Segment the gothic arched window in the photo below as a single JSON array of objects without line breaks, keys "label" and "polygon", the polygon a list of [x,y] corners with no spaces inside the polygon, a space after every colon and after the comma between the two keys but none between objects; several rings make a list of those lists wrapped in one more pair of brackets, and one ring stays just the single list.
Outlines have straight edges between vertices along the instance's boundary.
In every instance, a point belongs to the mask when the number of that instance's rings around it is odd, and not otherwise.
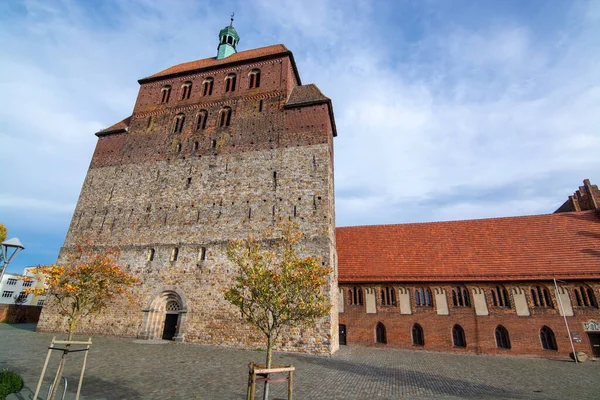
[{"label": "gothic arched window", "polygon": [[547,288],[539,285],[531,289],[531,294],[534,305],[534,307],[554,308],[554,306],[549,292]]},{"label": "gothic arched window", "polygon": [[457,286],[452,290],[452,294],[453,304],[456,307],[469,307],[471,306],[470,301],[470,299],[468,291],[465,287]]},{"label": "gothic arched window", "polygon": [[466,347],[466,340],[465,333],[463,329],[460,325],[454,325],[453,329],[452,330],[453,343],[454,347],[459,347],[463,348]]},{"label": "gothic arched window", "polygon": [[431,307],[432,305],[432,297],[431,292],[429,288],[420,287],[415,289],[415,298],[416,306],[422,306]]},{"label": "gothic arched window", "polygon": [[362,288],[356,286],[348,290],[349,305],[362,305],[363,301]]},{"label": "gothic arched window", "polygon": [[419,324],[415,323],[413,326],[412,331],[413,345],[422,346],[424,345],[424,333],[423,329]]},{"label": "gothic arched window", "polygon": [[574,290],[576,297],[577,305],[580,307],[592,307],[596,308],[598,307],[596,299],[592,289],[586,286],[582,285],[580,287],[576,287]]},{"label": "gothic arched window", "polygon": [[511,304],[510,303],[508,290],[502,286],[497,286],[491,289],[492,301],[493,306],[500,307],[510,308]]},{"label": "gothic arched window", "polygon": [[495,336],[497,345],[498,348],[509,349],[511,348],[510,340],[508,331],[501,325],[500,325],[496,328],[495,332]]},{"label": "gothic arched window", "polygon": [[261,71],[258,69],[253,69],[249,74],[249,87],[250,89],[254,88],[258,88],[260,87],[260,83]]},{"label": "gothic arched window", "polygon": [[557,346],[555,336],[553,332],[549,327],[545,326],[544,325],[540,331],[540,337],[542,345],[543,350],[551,350],[555,351],[558,349]]},{"label": "gothic arched window", "polygon": [[384,325],[380,322],[379,321],[376,327],[376,342],[378,343],[385,344],[387,343],[386,330]]},{"label": "gothic arched window", "polygon": [[394,288],[389,286],[381,289],[381,304],[384,306],[395,306],[396,304],[396,298]]}]

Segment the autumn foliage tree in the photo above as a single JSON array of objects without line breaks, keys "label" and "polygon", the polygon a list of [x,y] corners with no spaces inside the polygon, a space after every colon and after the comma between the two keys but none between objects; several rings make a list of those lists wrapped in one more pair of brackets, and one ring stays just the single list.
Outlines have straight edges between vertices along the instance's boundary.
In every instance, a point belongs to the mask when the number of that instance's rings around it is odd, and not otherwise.
[{"label": "autumn foliage tree", "polygon": [[128,289],[138,282],[138,279],[124,272],[117,263],[118,251],[113,249],[107,249],[100,252],[94,249],[90,240],[79,240],[68,254],[66,263],[61,265],[57,264],[46,266],[40,266],[32,270],[33,274],[41,274],[45,276],[45,288],[30,288],[25,291],[37,295],[45,295],[53,298],[59,313],[67,318],[69,339],[71,340],[78,322],[84,317],[100,311],[105,308],[117,297],[128,294]]},{"label": "autumn foliage tree", "polygon": [[257,327],[266,337],[267,345],[266,368],[270,368],[272,363],[272,351],[281,333],[284,328],[311,324],[317,319],[329,315],[330,305],[327,294],[323,291],[330,269],[321,265],[320,259],[313,256],[301,256],[300,242],[303,236],[296,224],[286,224],[282,236],[273,246],[264,246],[252,237],[247,239],[230,242],[227,251],[228,258],[238,267],[232,286],[225,289],[225,299],[238,308],[246,321]]}]

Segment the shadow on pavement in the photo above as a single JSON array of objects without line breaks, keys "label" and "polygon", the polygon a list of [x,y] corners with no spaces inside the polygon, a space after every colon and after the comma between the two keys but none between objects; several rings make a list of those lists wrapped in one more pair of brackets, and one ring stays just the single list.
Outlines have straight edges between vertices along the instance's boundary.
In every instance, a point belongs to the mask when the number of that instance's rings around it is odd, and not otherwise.
[{"label": "shadow on pavement", "polygon": [[[398,386],[398,391],[404,395],[414,391],[410,389],[418,388],[426,390],[438,395],[484,398],[510,398],[514,399],[525,398],[531,398],[532,393],[526,393],[518,391],[511,391],[485,384],[477,383],[447,376],[441,377],[427,372],[407,370],[400,368],[388,368],[336,359],[318,358],[307,357],[300,355],[287,355],[287,357],[294,358],[298,357],[304,363],[314,364],[329,369],[341,371],[376,380],[382,380],[392,381],[394,386]],[[439,368],[444,368],[442,363]]]}]

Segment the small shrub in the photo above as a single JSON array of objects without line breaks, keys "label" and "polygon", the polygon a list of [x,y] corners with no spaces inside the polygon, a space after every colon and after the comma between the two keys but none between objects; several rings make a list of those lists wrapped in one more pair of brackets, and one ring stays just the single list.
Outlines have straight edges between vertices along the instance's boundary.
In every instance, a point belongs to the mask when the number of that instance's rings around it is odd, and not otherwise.
[{"label": "small shrub", "polygon": [[9,394],[14,393],[18,393],[22,389],[23,385],[23,381],[22,377],[18,374],[12,371],[6,369],[0,372],[0,400],[4,400]]}]

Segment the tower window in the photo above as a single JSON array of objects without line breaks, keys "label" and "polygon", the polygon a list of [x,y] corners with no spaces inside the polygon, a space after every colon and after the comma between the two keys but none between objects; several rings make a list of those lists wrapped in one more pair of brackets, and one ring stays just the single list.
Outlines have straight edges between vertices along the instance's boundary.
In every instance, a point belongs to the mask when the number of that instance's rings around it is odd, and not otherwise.
[{"label": "tower window", "polygon": [[182,131],[185,120],[185,115],[183,114],[179,114],[175,116],[174,123],[175,121],[173,132],[176,133],[181,133]]},{"label": "tower window", "polygon": [[232,73],[231,72],[225,79],[225,92],[231,92],[235,91],[236,83],[236,74]]},{"label": "tower window", "polygon": [[211,142],[211,148],[214,149],[217,147],[217,140],[215,139],[214,138]]},{"label": "tower window", "polygon": [[249,87],[250,89],[255,88],[259,88],[260,86],[260,79],[261,73],[259,69],[253,69],[249,74]]},{"label": "tower window", "polygon": [[150,248],[148,252],[147,261],[153,261],[155,256],[155,250],[154,248]]},{"label": "tower window", "polygon": [[203,96],[208,96],[212,95],[213,85],[213,81],[215,80],[211,77],[207,78],[203,81]]},{"label": "tower window", "polygon": [[205,261],[206,259],[206,247],[201,247],[199,250],[198,257],[198,261]]},{"label": "tower window", "polygon": [[230,107],[224,107],[219,113],[219,126],[221,127],[225,127],[230,125],[231,117],[231,111],[232,111]]},{"label": "tower window", "polygon": [[186,82],[182,85],[182,93],[181,100],[185,100],[190,98],[192,86],[192,82],[190,81]]},{"label": "tower window", "polygon": [[192,179],[193,178],[189,177],[188,176],[186,184],[185,189],[187,189],[191,186],[192,180]]},{"label": "tower window", "polygon": [[262,112],[263,108],[263,100],[260,100],[259,103],[259,112]]},{"label": "tower window", "polygon": [[176,247],[174,247],[171,252],[171,256],[170,261],[177,261],[178,257],[179,249]]},{"label": "tower window", "polygon": [[168,103],[170,97],[171,87],[170,85],[166,85],[161,88],[161,103]]},{"label": "tower window", "polygon": [[196,130],[202,130],[206,128],[207,116],[208,114],[206,110],[202,110],[198,113],[196,123]]}]

